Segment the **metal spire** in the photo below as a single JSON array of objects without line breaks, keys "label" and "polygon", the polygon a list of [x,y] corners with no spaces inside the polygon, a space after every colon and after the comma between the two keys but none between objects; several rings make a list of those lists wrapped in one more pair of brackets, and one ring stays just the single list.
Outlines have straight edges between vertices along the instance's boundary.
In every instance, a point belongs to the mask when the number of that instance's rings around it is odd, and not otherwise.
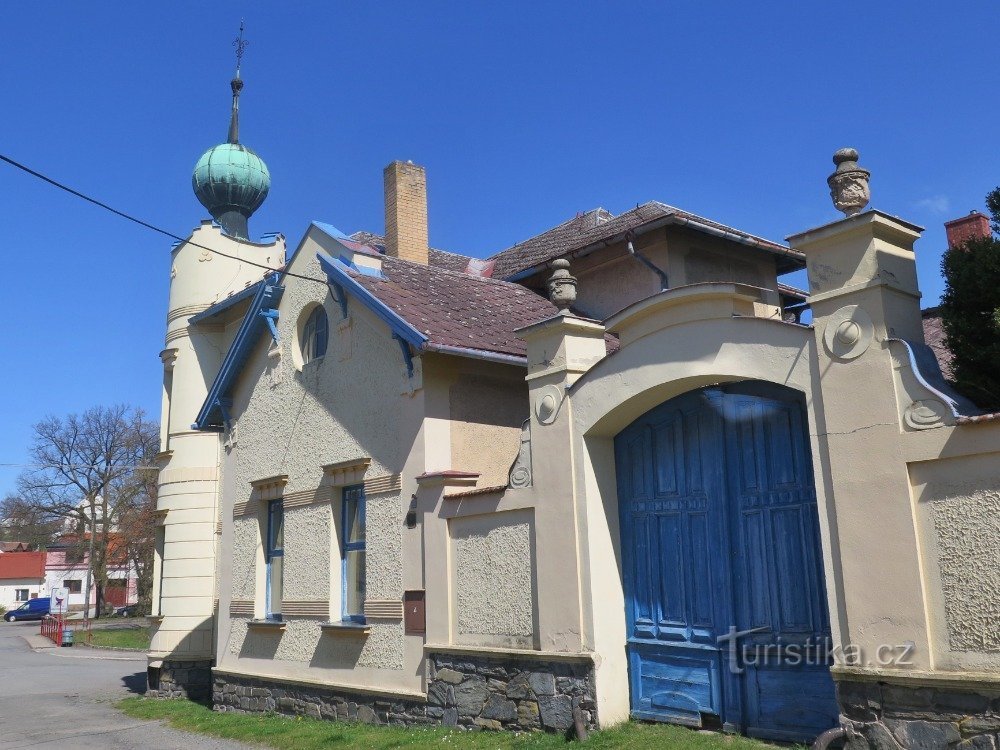
[{"label": "metal spire", "polygon": [[249,42],[243,38],[245,21],[241,19],[239,35],[232,43],[236,50],[236,73],[231,82],[231,87],[233,96],[231,120],[228,137],[228,142],[236,145],[239,141],[239,124],[238,120],[239,108],[239,96],[243,86],[240,74],[242,57]]}]

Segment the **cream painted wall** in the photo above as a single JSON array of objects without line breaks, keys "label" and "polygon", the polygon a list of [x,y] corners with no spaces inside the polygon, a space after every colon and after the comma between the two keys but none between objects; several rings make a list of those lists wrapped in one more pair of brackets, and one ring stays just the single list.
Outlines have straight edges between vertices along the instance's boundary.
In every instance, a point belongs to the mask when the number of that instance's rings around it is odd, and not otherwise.
[{"label": "cream painted wall", "polygon": [[[213,325],[203,328],[188,325],[189,318],[261,278],[262,270],[243,261],[278,266],[284,258],[285,246],[281,236],[266,245],[230,238],[209,222],[202,222],[188,240],[173,249],[165,347],[161,355],[165,370],[162,414],[166,422],[161,428],[157,506],[163,518],[163,554],[154,561],[154,616],[149,660],[154,667],[166,659],[211,659],[214,653],[215,607],[217,597],[216,560],[217,551],[219,435],[196,432],[190,429],[213,381],[228,342],[225,326]],[[233,257],[227,257],[196,247],[195,243]]]},{"label": "cream painted wall", "polygon": [[503,486],[507,484],[509,469],[518,452],[522,424],[528,416],[528,392],[524,380],[524,368],[453,357],[436,357],[425,369],[425,379],[440,378],[448,389],[448,411],[452,469],[480,473],[478,487]]},{"label": "cream painted wall", "polygon": [[[772,254],[678,227],[666,227],[638,237],[633,241],[635,249],[668,274],[670,287],[713,281],[737,282],[772,290],[777,290],[776,261]],[[660,291],[660,278],[638,260],[628,255],[623,241],[572,262],[571,271],[578,280],[578,297],[574,307],[582,315],[599,320],[605,319],[636,301],[650,297]],[[776,318],[778,300],[776,295],[768,301]]]},{"label": "cream painted wall", "polygon": [[[402,692],[421,687],[422,638],[404,637],[401,620],[369,618],[368,634],[320,629],[320,622],[340,619],[341,560],[340,555],[340,490],[323,477],[323,465],[359,459],[371,459],[365,479],[401,474],[419,433],[423,391],[412,387],[398,346],[384,324],[351,299],[346,322],[326,285],[288,278],[279,308],[279,346],[265,335],[253,351],[233,392],[236,445],[223,453],[222,469],[226,494],[223,521],[223,546],[231,545],[231,566],[220,571],[222,622],[219,635],[220,669],[358,687],[377,685]],[[231,602],[251,602],[256,616],[264,615],[262,530],[264,501],[254,499],[251,481],[286,474],[284,605],[286,625],[283,630],[247,628],[248,616],[228,616]],[[408,495],[405,481],[401,491],[367,492],[367,599],[401,600],[403,590],[403,516]],[[316,304],[324,305],[330,325],[327,355],[304,365],[299,349],[302,325]],[[289,268],[294,273],[325,280],[315,256],[319,234],[309,234]],[[289,601],[323,614],[288,615]],[[234,504],[248,503],[248,517],[233,518]],[[422,365],[418,359],[415,385],[420,386]],[[305,495],[315,496],[311,501],[290,499]]]},{"label": "cream painted wall", "polygon": [[535,580],[533,512],[524,510],[454,518],[449,521],[449,532],[452,548],[453,603],[455,643],[463,645],[479,645],[512,648],[536,648],[538,644],[536,624],[537,606]]},{"label": "cream painted wall", "polygon": [[1000,552],[1000,453],[984,453],[912,464],[910,468],[916,522],[921,546],[931,631],[934,669],[1000,672]]}]

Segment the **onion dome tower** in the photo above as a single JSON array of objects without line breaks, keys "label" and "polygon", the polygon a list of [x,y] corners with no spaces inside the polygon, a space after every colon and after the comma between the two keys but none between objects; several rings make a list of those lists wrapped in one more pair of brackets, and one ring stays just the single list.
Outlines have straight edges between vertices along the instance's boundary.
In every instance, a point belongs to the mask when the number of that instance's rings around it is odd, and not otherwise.
[{"label": "onion dome tower", "polygon": [[207,150],[196,163],[192,178],[192,185],[196,196],[228,235],[241,239],[248,239],[248,218],[261,206],[269,191],[270,175],[264,161],[252,150],[239,142],[239,98],[243,85],[240,75],[240,61],[245,43],[241,35],[237,42],[237,66],[235,78],[231,81],[232,97],[231,119],[227,141]]}]

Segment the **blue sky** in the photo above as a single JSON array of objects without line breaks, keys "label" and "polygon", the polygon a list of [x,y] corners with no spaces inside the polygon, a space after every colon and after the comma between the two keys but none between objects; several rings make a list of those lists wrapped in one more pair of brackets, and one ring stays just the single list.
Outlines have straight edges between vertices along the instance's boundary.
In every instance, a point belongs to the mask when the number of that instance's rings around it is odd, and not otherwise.
[{"label": "blue sky", "polygon": [[[944,243],[943,221],[983,207],[983,195],[1000,182],[995,49],[1000,7],[995,3],[606,2],[430,2],[325,2],[22,3],[5,6],[0,152],[183,236],[206,214],[189,188],[191,171],[200,153],[226,137],[234,37],[244,16],[250,41],[243,67],[241,138],[266,160],[272,175],[272,194],[250,223],[252,235],[281,230],[293,246],[311,219],[325,220],[346,231],[383,229],[381,168],[392,159],[413,159],[428,170],[431,242],[434,246],[484,256],[598,205],[617,212],[654,198],[775,240],[836,218],[825,183],[834,149],[854,145],[872,174],[873,206],[928,227],[917,251],[925,305],[936,303],[942,287],[937,266]],[[0,205],[8,270],[2,331],[6,386],[0,392],[0,464],[25,463],[32,424],[48,414],[62,415],[102,404],[129,402],[158,415],[170,241],[120,220],[0,164]],[[12,489],[18,466],[0,466],[0,494]]]}]

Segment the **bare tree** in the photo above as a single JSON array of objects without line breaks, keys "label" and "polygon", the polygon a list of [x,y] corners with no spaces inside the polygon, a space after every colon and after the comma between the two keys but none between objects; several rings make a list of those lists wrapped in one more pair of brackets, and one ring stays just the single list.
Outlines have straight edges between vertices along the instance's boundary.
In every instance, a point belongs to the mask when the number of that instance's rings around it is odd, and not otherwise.
[{"label": "bare tree", "polygon": [[79,530],[79,539],[85,542],[89,564],[84,602],[89,609],[92,584],[96,591],[97,616],[101,613],[108,576],[109,552],[113,552],[113,531],[142,495],[142,473],[156,449],[159,434],[155,423],[147,420],[142,410],[124,405],[109,407],[95,407],[81,414],[61,418],[51,416],[36,424],[30,453],[35,468],[22,473],[18,480],[18,494],[26,504],[53,520],[69,521],[71,526]]},{"label": "bare tree", "polygon": [[136,472],[137,491],[119,514],[119,526],[122,530],[122,552],[137,575],[137,592],[140,612],[147,613],[151,611],[151,601],[153,578],[153,567],[157,518],[157,475],[155,471]]},{"label": "bare tree", "polygon": [[30,550],[41,550],[46,548],[61,529],[61,524],[42,509],[35,507],[17,494],[8,494],[0,503],[0,540],[7,542],[24,542]]}]

